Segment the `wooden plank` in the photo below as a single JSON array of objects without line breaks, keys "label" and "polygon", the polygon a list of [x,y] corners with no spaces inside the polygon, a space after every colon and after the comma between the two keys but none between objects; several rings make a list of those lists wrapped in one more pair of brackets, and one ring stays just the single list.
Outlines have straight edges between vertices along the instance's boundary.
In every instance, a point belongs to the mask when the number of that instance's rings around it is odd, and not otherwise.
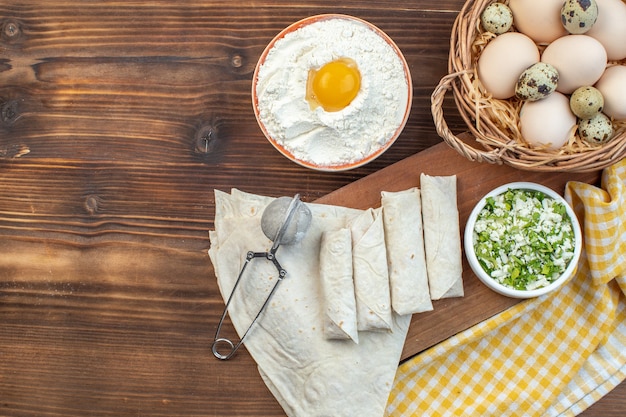
[{"label": "wooden plank", "polygon": [[[210,345],[223,305],[206,251],[214,214],[213,190],[234,188],[274,196],[301,193],[307,200],[314,199],[441,141],[433,128],[428,104],[433,85],[446,70],[448,41],[452,22],[462,3],[458,0],[380,3],[356,1],[281,2],[265,1],[237,2],[197,0],[120,2],[116,1],[28,0],[13,2],[0,1],[0,184],[0,410],[2,415],[81,416],[140,415],[285,416],[283,411],[264,385],[250,356],[243,349],[235,360],[223,364],[212,357]],[[250,101],[250,84],[256,61],[271,38],[295,21],[316,13],[344,12],[373,22],[395,39],[413,70],[414,107],[404,133],[387,153],[368,166],[344,173],[330,174],[314,172],[292,164],[271,147],[256,124]]]},{"label": "wooden plank", "polygon": [[[442,143],[346,186],[317,200],[320,203],[342,205],[357,208],[378,207],[380,203],[380,191],[398,191],[419,185],[420,173],[431,175],[457,175],[457,196],[461,229],[461,235],[470,212],[481,197],[495,187],[512,181],[527,181],[536,182],[547,186],[562,194],[567,181],[598,182],[599,172],[573,174],[567,173],[544,174],[533,172],[521,171],[507,166],[472,162],[463,157],[446,145]],[[463,257],[463,275],[465,291],[465,297],[435,301],[433,312],[414,314],[402,357],[405,359],[428,348],[441,341],[519,302],[518,300],[499,295],[484,286],[472,272],[465,257]]]},{"label": "wooden plank", "polygon": [[[214,215],[213,190],[233,188],[273,196],[300,194],[309,202],[441,142],[433,126],[429,94],[447,69],[450,29],[463,0],[437,0],[380,2],[323,0],[312,2],[254,0],[247,2],[209,0],[161,1],[0,0],[0,414],[10,416],[160,416],[285,416],[283,411],[264,385],[250,356],[243,349],[234,360],[224,363],[212,358],[210,344],[223,306],[207,254]],[[251,78],[256,61],[271,38],[292,22],[314,14],[339,12],[372,21],[394,39],[404,54],[413,75],[414,99],[410,119],[395,145],[374,162],[353,171],[330,174],[304,169],[285,159],[266,142],[255,121],[250,101]],[[413,323],[409,355],[443,336],[434,329],[418,333],[420,323]],[[354,201],[354,195],[367,196],[370,181],[387,188],[390,180],[383,175],[332,197]],[[445,103],[446,120],[458,132],[466,129],[451,100]],[[606,416],[626,395],[624,391],[606,405],[597,405]]]}]

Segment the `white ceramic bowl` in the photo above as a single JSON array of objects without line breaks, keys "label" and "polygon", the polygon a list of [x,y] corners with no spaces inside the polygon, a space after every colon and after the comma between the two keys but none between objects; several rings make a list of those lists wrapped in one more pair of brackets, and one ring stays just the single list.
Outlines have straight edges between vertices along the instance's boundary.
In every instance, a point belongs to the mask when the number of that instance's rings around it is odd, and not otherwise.
[{"label": "white ceramic bowl", "polygon": [[[372,161],[384,153],[396,140],[404,128],[410,113],[413,95],[411,74],[407,63],[401,51],[389,36],[372,24],[366,21],[352,16],[340,14],[322,14],[308,17],[292,24],[280,32],[267,46],[260,57],[255,69],[252,82],[252,103],[255,116],[261,130],[270,143],[283,155],[299,165],[316,170],[329,172],[350,170],[364,165]],[[400,123],[394,127],[394,133],[382,146],[376,147],[367,155],[355,161],[334,163],[329,165],[321,165],[297,156],[272,136],[265,125],[260,115],[259,100],[257,93],[257,87],[259,80],[259,69],[264,64],[269,53],[281,39],[305,26],[331,19],[342,19],[365,25],[370,29],[390,46],[402,63],[407,89],[407,99],[400,104],[404,110],[404,116]],[[302,95],[304,100],[305,91]]]},{"label": "white ceramic bowl", "polygon": [[[552,292],[562,286],[576,271],[582,248],[582,234],[580,225],[573,210],[562,196],[551,189],[539,184],[528,182],[516,182],[505,184],[496,188],[482,197],[472,211],[466,224],[464,235],[464,246],[467,259],[472,270],[485,285],[497,293],[514,298],[532,298]],[[567,213],[571,221],[574,234],[574,255],[563,273],[556,279],[546,286],[530,290],[518,290],[500,283],[493,278],[483,269],[476,256],[474,245],[474,230],[477,217],[486,204],[489,197],[500,195],[510,189],[522,189],[538,191],[564,204]]]}]

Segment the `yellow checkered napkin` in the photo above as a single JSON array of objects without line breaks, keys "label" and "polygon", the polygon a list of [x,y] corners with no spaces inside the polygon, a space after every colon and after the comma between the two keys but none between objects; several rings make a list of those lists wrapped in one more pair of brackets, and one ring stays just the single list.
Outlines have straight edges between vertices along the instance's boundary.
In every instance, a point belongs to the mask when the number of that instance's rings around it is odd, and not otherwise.
[{"label": "yellow checkered napkin", "polygon": [[584,225],[585,245],[577,274],[555,294],[525,301],[449,339],[400,365],[389,400],[386,416],[573,416],[583,411],[626,378],[626,159],[604,170],[601,188],[581,183],[568,182],[565,195]]}]

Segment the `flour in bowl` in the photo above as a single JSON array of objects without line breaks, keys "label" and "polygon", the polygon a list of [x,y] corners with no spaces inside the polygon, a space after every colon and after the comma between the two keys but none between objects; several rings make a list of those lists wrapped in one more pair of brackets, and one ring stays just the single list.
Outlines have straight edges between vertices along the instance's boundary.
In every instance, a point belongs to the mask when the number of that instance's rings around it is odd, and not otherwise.
[{"label": "flour in bowl", "polygon": [[[296,159],[313,166],[332,167],[354,164],[374,154],[380,153],[404,125],[410,104],[411,93],[410,76],[405,72],[404,60],[395,48],[364,22],[352,18],[333,17],[302,26],[278,39],[269,50],[265,59],[257,68],[256,91],[258,102],[257,117],[269,136],[281,147]],[[313,84],[313,88],[318,85],[319,106],[306,97],[310,93],[313,74],[322,72],[325,65],[336,62],[339,69],[329,75],[357,82],[358,91],[351,85],[347,90],[353,89],[356,94],[345,107],[334,111],[325,111],[326,102],[343,98],[336,85]],[[354,72],[346,62],[354,63],[360,76],[359,80],[352,80]]]}]

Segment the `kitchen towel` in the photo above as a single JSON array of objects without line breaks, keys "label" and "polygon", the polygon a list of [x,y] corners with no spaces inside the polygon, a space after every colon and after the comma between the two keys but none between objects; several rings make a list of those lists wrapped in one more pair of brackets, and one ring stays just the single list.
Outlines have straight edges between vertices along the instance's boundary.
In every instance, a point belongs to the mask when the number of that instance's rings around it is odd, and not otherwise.
[{"label": "kitchen towel", "polygon": [[566,185],[565,197],[575,210],[584,230],[584,247],[577,272],[571,280],[555,293],[524,301],[404,362],[399,366],[386,410],[386,416],[451,416],[464,415],[499,416],[575,416],[597,401],[626,378],[626,159],[603,170],[600,187],[571,181]]}]

